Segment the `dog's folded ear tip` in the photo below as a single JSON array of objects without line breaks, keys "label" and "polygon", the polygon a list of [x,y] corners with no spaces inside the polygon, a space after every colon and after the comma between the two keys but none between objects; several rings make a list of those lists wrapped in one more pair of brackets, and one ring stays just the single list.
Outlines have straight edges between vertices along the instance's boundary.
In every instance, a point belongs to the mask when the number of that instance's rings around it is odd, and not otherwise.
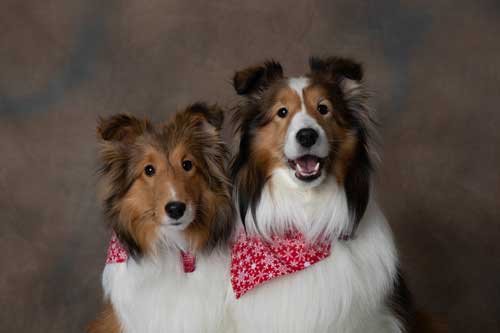
[{"label": "dog's folded ear tip", "polygon": [[251,92],[257,82],[261,77],[264,71],[264,68],[260,66],[255,66],[253,67],[249,67],[245,69],[236,72],[233,77],[233,86],[238,95],[244,95]]},{"label": "dog's folded ear tip", "polygon": [[221,130],[224,120],[224,111],[219,105],[215,104],[210,105],[204,102],[197,102],[192,104],[187,108],[188,112],[194,115],[200,115],[208,124],[212,126],[217,130]]},{"label": "dog's folded ear tip", "polygon": [[280,63],[272,59],[270,59],[258,65],[251,66],[235,72],[233,76],[233,86],[238,95],[247,95],[255,93],[259,91],[264,87],[268,85],[273,81],[283,78],[283,69]]},{"label": "dog's folded ear tip", "polygon": [[313,73],[328,73],[334,76],[341,77],[349,79],[356,81],[361,81],[363,78],[363,65],[359,62],[351,58],[345,57],[334,56],[324,57],[312,56],[309,60],[309,64],[310,68]]},{"label": "dog's folded ear tip", "polygon": [[97,120],[96,133],[98,138],[105,141],[120,141],[133,138],[141,134],[148,125],[148,120],[141,120],[129,113],[119,113],[107,117],[99,116]]}]

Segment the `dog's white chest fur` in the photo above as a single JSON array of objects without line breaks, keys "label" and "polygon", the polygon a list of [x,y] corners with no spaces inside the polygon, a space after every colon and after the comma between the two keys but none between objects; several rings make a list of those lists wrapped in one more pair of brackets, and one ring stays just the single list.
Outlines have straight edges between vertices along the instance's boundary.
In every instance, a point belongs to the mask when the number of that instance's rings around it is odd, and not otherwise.
[{"label": "dog's white chest fur", "polygon": [[[392,288],[397,272],[397,256],[391,231],[384,217],[373,202],[369,205],[356,233],[355,238],[347,241],[333,240],[330,256],[304,270],[272,280],[255,288],[238,299],[230,295],[230,314],[239,332],[333,332],[338,333],[385,332],[401,332],[400,322],[386,305],[387,297]],[[327,181],[328,190],[316,194],[313,201],[306,203],[309,208],[314,208],[308,213],[296,198],[297,193],[275,184],[272,195],[264,191],[257,212],[259,227],[265,232],[287,227],[285,218],[268,220],[270,216],[293,216],[317,223],[323,223],[326,230],[341,230],[346,225],[342,223],[342,210],[347,217],[346,206],[342,199],[343,191]],[[304,233],[315,232],[315,228],[298,225]],[[323,201],[328,198],[336,197],[326,206]]]},{"label": "dog's white chest fur", "polygon": [[154,261],[146,259],[137,262],[130,258],[127,263],[111,264],[106,265],[103,274],[103,284],[105,295],[111,302],[126,333],[193,332],[221,332],[224,307],[228,281],[229,257],[227,253],[214,253],[209,256],[197,256],[196,271],[184,274],[179,253],[165,254]]},{"label": "dog's white chest fur", "polygon": [[334,241],[330,257],[313,265],[305,270],[273,280],[254,289],[237,300],[233,296],[231,302],[231,315],[240,332],[368,332],[400,332],[399,323],[384,303],[385,298],[392,287],[393,279],[396,273],[396,256],[389,228],[382,216],[373,212],[368,212],[367,217],[371,220],[363,221],[355,239],[345,242]]}]

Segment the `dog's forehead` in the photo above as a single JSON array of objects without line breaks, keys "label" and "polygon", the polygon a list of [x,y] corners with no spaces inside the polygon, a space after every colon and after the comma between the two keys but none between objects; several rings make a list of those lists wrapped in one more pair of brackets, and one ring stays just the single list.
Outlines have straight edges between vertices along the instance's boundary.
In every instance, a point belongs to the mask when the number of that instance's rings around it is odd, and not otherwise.
[{"label": "dog's forehead", "polygon": [[312,80],[308,77],[294,77],[286,80],[284,85],[280,86],[275,95],[274,100],[290,106],[294,109],[304,110],[308,110],[316,104],[320,100],[328,96],[328,88],[322,84]]},{"label": "dog's forehead", "polygon": [[168,152],[173,150],[179,145],[184,144],[187,140],[191,139],[192,135],[182,126],[176,123],[170,123],[162,127],[155,137],[157,142]]},{"label": "dog's forehead", "polygon": [[310,81],[309,78],[305,77],[293,77],[288,80],[288,87],[294,91],[301,99],[302,97],[305,89],[310,85]]},{"label": "dog's forehead", "polygon": [[137,161],[144,159],[153,159],[158,162],[162,160],[167,160],[171,154],[175,146],[167,134],[166,136],[164,132],[157,130],[146,133],[138,140],[134,146],[134,150]]},{"label": "dog's forehead", "polygon": [[292,78],[278,83],[272,92],[272,102],[279,102],[287,105],[294,106],[300,108],[302,104],[303,96],[303,90],[308,84],[308,78]]}]

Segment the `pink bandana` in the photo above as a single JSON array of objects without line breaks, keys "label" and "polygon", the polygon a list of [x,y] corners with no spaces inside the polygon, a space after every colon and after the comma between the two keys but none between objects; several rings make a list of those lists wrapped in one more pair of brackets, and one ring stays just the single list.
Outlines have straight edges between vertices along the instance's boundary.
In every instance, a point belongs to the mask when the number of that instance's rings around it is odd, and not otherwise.
[{"label": "pink bandana", "polygon": [[113,232],[108,249],[107,253],[106,264],[118,263],[122,263],[127,261],[128,258],[128,254],[126,249],[122,246],[115,233]]},{"label": "pink bandana", "polygon": [[[128,261],[128,252],[121,244],[114,231],[108,248],[107,255],[106,264],[121,263]],[[184,272],[189,273],[194,272],[196,267],[196,258],[193,254],[186,252],[181,251],[181,259],[183,264]]]},{"label": "pink bandana", "polygon": [[187,273],[191,273],[195,271],[196,265],[196,257],[192,254],[188,252],[181,251],[181,257],[183,264],[184,272]]},{"label": "pink bandana", "polygon": [[276,236],[272,236],[272,242],[267,243],[263,241],[258,237],[248,237],[243,230],[238,237],[232,248],[231,271],[231,282],[236,298],[240,298],[245,293],[259,285],[279,276],[290,274],[304,269],[326,258],[330,255],[331,243],[326,241],[312,244],[307,244],[302,234],[298,232],[291,232],[282,237]]}]

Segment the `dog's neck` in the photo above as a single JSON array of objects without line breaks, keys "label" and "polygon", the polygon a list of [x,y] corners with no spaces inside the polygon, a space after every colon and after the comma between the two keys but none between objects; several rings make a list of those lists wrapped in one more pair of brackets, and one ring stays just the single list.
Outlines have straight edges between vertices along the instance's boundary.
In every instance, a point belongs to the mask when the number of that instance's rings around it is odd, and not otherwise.
[{"label": "dog's neck", "polygon": [[[162,256],[168,255],[172,256],[172,253],[176,253],[179,258],[180,263],[182,264],[184,273],[190,273],[194,271],[196,266],[196,256],[191,252],[180,249],[168,248],[170,249],[161,249],[156,252],[158,253],[148,255],[142,259],[153,261],[161,261]],[[107,255],[106,264],[115,264],[126,263],[131,257],[127,250],[121,243],[115,233],[113,233],[110,242]]]},{"label": "dog's neck", "polygon": [[245,224],[248,232],[252,234],[259,234],[267,238],[274,234],[280,234],[292,230],[296,230],[302,233],[308,241],[323,236],[335,239],[340,235],[349,233],[350,222],[346,195],[344,190],[332,175],[327,177],[320,183],[315,186],[302,186],[294,180],[287,169],[277,169],[265,186],[255,213],[257,222],[255,224],[251,211],[247,213]]}]

